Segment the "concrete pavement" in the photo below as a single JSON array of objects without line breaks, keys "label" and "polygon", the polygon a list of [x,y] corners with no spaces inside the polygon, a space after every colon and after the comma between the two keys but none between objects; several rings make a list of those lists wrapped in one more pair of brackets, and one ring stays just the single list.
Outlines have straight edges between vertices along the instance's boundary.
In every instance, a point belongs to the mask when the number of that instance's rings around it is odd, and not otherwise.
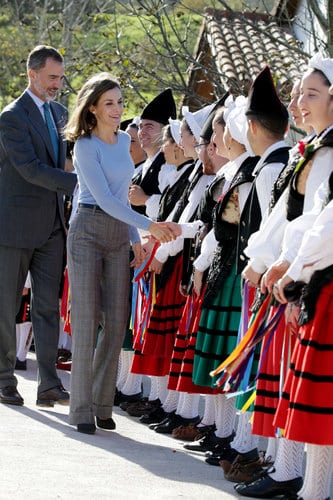
[{"label": "concrete pavement", "polygon": [[[25,398],[25,406],[17,407],[0,404],[0,500],[37,500],[116,499],[137,500],[150,499],[167,500],[174,499],[191,500],[198,498],[205,500],[245,498],[235,494],[233,484],[224,480],[222,468],[206,465],[203,454],[185,450],[182,443],[169,436],[158,434],[139,422],[138,418],[130,417],[119,408],[115,408],[114,416],[117,426],[116,432],[97,429],[95,436],[79,434],[74,427],[68,425],[68,408],[57,405],[52,409],[43,409],[36,407],[36,363],[34,353],[28,353],[28,371],[17,371],[19,393]],[[60,370],[59,374],[65,387],[69,388],[69,373]]]}]

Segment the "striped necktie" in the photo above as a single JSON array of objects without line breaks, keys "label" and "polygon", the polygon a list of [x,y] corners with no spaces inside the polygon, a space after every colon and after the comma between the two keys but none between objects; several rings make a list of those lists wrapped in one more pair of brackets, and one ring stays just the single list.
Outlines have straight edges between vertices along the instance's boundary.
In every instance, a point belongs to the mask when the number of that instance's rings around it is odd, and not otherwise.
[{"label": "striped necktie", "polygon": [[58,166],[59,152],[59,140],[57,132],[55,128],[54,122],[51,116],[50,106],[50,102],[45,102],[43,105],[45,121],[49,132],[55,157],[57,167]]}]

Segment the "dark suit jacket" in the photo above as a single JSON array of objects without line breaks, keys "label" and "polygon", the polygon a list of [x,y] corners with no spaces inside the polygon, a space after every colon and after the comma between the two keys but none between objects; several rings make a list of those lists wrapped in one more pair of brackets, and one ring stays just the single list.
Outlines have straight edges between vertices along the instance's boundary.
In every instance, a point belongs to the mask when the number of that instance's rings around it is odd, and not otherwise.
[{"label": "dark suit jacket", "polygon": [[[63,171],[66,153],[66,140],[61,140],[59,163],[56,167],[52,146],[47,127],[38,108],[26,91],[19,98],[7,106],[0,115],[0,245],[22,248],[37,248],[43,245],[49,237],[54,226],[57,206],[59,210],[60,217],[64,225],[64,208],[63,198],[65,194],[71,195],[76,184],[76,174]],[[67,119],[67,109],[58,103],[51,101],[51,108],[60,138]]]}]

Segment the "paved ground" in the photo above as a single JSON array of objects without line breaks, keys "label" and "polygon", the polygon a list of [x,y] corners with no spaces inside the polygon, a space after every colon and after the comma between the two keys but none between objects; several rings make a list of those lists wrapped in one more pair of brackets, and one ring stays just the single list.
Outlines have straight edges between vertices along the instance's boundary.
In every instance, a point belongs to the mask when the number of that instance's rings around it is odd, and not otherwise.
[{"label": "paved ground", "polygon": [[[118,499],[137,500],[148,499],[169,500],[174,499],[227,500],[242,498],[234,493],[233,484],[224,480],[222,469],[205,464],[202,454],[184,450],[181,443],[169,436],[157,434],[135,419],[116,407],[114,415],[117,426],[116,431],[109,432],[98,429],[96,434],[92,436],[77,433],[76,427],[68,426],[68,408],[57,405],[52,409],[40,409],[36,407],[36,363],[33,353],[29,353],[27,372],[17,372],[19,383],[19,390],[25,400],[25,407],[19,407],[0,405],[0,500],[35,500]],[[69,387],[69,373],[59,372],[65,387]]]}]

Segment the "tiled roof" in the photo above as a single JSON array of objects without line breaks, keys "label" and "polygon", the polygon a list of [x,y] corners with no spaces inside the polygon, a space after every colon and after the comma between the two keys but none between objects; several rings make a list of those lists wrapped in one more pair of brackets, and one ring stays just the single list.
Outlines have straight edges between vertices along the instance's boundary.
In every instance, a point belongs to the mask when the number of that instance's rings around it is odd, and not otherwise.
[{"label": "tiled roof", "polygon": [[208,46],[211,53],[212,62],[217,70],[222,84],[225,89],[230,87],[237,93],[247,93],[250,83],[266,63],[270,66],[278,88],[282,94],[288,94],[294,81],[306,68],[307,57],[302,51],[301,46],[285,28],[280,27],[272,16],[248,12],[241,13],[237,12],[206,9],[202,34],[205,38],[206,51]]}]

